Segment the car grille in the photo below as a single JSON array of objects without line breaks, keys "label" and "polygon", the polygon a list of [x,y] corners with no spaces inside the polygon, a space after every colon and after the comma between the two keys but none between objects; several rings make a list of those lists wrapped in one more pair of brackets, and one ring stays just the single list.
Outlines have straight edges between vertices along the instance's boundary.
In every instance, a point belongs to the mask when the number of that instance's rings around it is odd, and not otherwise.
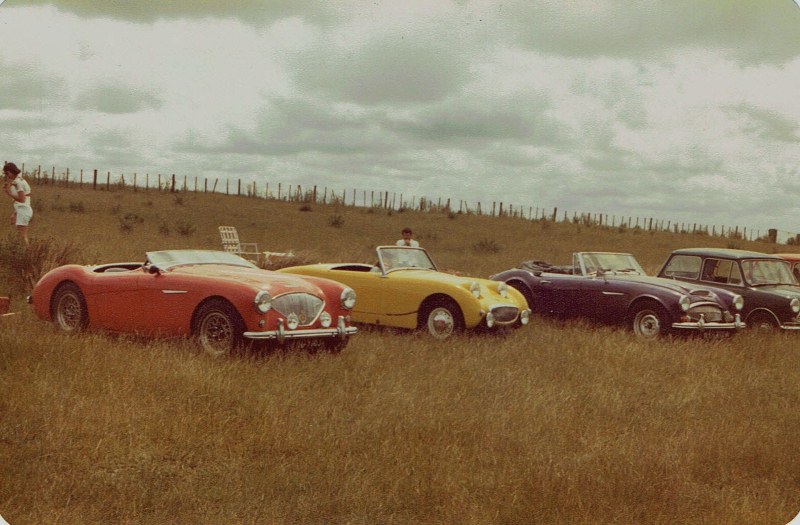
[{"label": "car grille", "polygon": [[311,324],[321,312],[324,302],[319,297],[305,293],[290,293],[274,298],[272,304],[273,308],[287,318],[291,314],[296,314],[300,322],[300,326],[305,326]]},{"label": "car grille", "polygon": [[518,308],[513,306],[500,306],[490,309],[493,315],[496,322],[501,323],[508,323],[512,322],[517,318],[518,312]]},{"label": "car grille", "polygon": [[692,321],[699,321],[701,314],[706,322],[723,322],[723,310],[716,305],[704,304],[691,307],[687,313],[689,317]]}]

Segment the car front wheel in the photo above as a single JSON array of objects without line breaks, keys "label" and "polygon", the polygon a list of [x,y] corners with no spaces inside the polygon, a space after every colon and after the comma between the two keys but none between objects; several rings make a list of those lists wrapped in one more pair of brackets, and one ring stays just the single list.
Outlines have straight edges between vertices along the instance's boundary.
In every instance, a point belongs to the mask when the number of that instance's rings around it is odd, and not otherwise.
[{"label": "car front wheel", "polygon": [[763,312],[759,313],[754,313],[746,323],[748,327],[758,331],[762,331],[767,332],[776,330],[779,326],[775,318],[768,314]]},{"label": "car front wheel", "polygon": [[244,330],[244,323],[235,308],[225,301],[219,300],[211,300],[201,306],[196,315],[194,334],[203,350],[213,357],[219,357],[232,354],[239,349],[242,343],[242,334]]},{"label": "car front wheel", "polygon": [[72,283],[65,283],[58,288],[53,297],[52,302],[52,317],[54,322],[58,328],[65,332],[77,332],[83,330],[88,324],[88,314],[85,299],[81,291],[78,286]]},{"label": "car front wheel", "polygon": [[656,339],[666,334],[669,330],[669,321],[667,313],[660,305],[652,304],[647,304],[636,308],[631,317],[633,330],[637,337],[646,340],[651,340]]},{"label": "car front wheel", "polygon": [[425,325],[430,335],[437,339],[442,340],[446,339],[455,333],[463,329],[463,323],[460,308],[451,300],[439,299],[432,302],[426,310]]}]

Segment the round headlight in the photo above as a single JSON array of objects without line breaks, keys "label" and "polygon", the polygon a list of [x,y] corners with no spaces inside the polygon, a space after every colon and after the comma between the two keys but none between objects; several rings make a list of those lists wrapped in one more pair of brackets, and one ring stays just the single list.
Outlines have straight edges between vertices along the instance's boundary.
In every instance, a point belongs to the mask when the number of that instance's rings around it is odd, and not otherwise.
[{"label": "round headlight", "polygon": [[506,298],[508,295],[508,285],[504,282],[500,282],[497,288],[497,292],[502,296],[500,297]]},{"label": "round headlight", "polygon": [[320,321],[322,326],[325,328],[331,327],[330,326],[332,322],[332,319],[331,315],[327,312],[323,312],[320,317]]},{"label": "round headlight", "polygon": [[480,285],[477,281],[473,281],[470,286],[470,291],[475,298],[480,298],[481,296]]},{"label": "round headlight", "polygon": [[[739,311],[743,309],[744,304],[744,300],[742,296],[740,295],[735,295],[732,303],[735,309],[735,310]],[[800,305],[800,300],[798,303],[799,307]]]},{"label": "round headlight", "polygon": [[691,301],[689,297],[685,295],[683,295],[679,300],[679,305],[681,309],[681,310],[685,312],[689,310],[691,303]]},{"label": "round headlight", "polygon": [[790,306],[793,312],[796,313],[800,312],[800,299],[796,298],[793,298],[790,302]]},{"label": "round headlight", "polygon": [[291,330],[295,330],[299,325],[299,319],[298,317],[295,313],[291,313],[287,318],[287,328]]},{"label": "round headlight", "polygon": [[259,312],[264,313],[268,312],[272,306],[272,297],[270,293],[264,290],[258,292],[255,298],[254,302],[256,307]]},{"label": "round headlight", "polygon": [[356,294],[354,290],[350,288],[345,288],[341,293],[340,297],[342,306],[347,309],[352,309],[356,302]]}]

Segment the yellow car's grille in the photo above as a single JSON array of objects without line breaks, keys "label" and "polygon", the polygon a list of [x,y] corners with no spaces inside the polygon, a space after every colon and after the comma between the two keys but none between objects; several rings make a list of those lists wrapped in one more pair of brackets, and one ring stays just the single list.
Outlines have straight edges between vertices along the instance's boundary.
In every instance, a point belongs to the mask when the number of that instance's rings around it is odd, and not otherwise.
[{"label": "yellow car's grille", "polygon": [[305,326],[311,324],[317,317],[320,313],[324,303],[319,297],[305,293],[292,293],[282,295],[274,299],[272,304],[273,308],[287,318],[291,314],[295,314],[299,320],[300,326]]},{"label": "yellow car's grille", "polygon": [[511,306],[500,306],[490,309],[497,323],[510,323],[516,320],[519,311],[517,307]]}]

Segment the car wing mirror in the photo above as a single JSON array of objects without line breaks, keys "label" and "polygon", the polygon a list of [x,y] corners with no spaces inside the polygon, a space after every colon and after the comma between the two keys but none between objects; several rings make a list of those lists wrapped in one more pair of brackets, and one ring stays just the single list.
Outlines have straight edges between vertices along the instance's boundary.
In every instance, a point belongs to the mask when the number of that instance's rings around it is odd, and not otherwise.
[{"label": "car wing mirror", "polygon": [[161,273],[161,271],[159,267],[152,264],[148,266],[147,271],[150,274],[157,275]]}]

